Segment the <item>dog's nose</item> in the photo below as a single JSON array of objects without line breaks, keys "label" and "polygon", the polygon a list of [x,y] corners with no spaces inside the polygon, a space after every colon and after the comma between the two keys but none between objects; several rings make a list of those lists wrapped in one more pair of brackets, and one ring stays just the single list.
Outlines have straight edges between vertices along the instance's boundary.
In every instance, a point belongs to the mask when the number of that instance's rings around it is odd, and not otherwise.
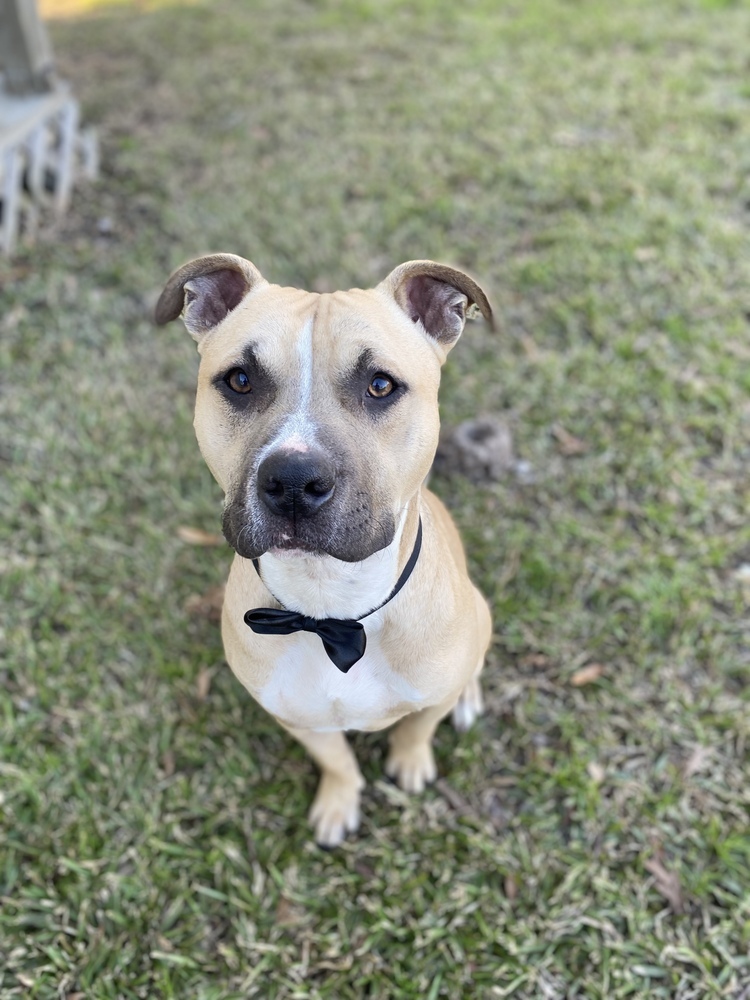
[{"label": "dog's nose", "polygon": [[317,513],[333,496],[335,488],[335,470],[324,455],[307,452],[299,453],[281,451],[270,454],[262,461],[258,471],[258,492],[262,501],[272,513],[293,518],[307,518]]}]

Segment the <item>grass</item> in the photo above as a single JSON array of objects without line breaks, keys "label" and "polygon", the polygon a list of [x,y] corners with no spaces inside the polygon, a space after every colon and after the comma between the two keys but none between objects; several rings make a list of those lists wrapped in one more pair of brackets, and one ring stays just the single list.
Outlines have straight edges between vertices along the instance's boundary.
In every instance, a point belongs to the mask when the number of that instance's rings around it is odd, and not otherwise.
[{"label": "grass", "polygon": [[[187,5],[105,5],[50,25],[58,57],[103,145],[102,182],[78,193],[64,223],[0,268],[2,657],[0,797],[0,998],[454,998],[458,997],[747,999],[750,982],[749,584],[750,336],[748,6],[729,2],[531,3],[201,0]],[[478,489],[457,477],[433,481],[461,523],[475,577],[493,603],[497,634],[486,672],[488,713],[468,737],[441,726],[436,740],[441,783],[414,800],[382,780],[383,735],[353,737],[368,782],[362,833],[331,855],[313,847],[304,816],[316,781],[311,763],[247,696],[224,665],[217,624],[184,608],[226,576],[227,549],[186,546],[178,528],[218,529],[220,498],[191,436],[195,348],[178,325],[156,331],[148,313],[171,266],[211,249],[247,254],[270,279],[322,289],[375,283],[401,260],[425,256],[461,265],[482,279],[500,316],[501,335],[470,327],[446,368],[441,405],[447,424],[484,411],[503,414],[532,473]],[[583,443],[570,455],[559,427]]]}]

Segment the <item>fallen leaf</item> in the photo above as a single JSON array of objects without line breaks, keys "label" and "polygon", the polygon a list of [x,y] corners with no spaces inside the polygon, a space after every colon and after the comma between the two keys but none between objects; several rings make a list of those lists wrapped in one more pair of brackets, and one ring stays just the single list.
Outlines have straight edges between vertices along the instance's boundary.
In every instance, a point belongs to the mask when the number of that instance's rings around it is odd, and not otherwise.
[{"label": "fallen leaf", "polygon": [[606,774],[605,770],[598,762],[590,761],[587,765],[587,772],[595,784],[599,785],[604,781]]},{"label": "fallen leaf", "polygon": [[526,334],[522,334],[520,338],[521,346],[528,360],[533,363],[538,362],[542,356],[542,353],[536,343],[530,335]]},{"label": "fallen leaf", "polygon": [[[497,830],[504,830],[508,825],[514,814],[508,807],[506,797],[502,795],[497,788],[488,788],[481,793],[482,809],[482,815],[486,816]],[[506,780],[507,779],[496,779],[496,783]]]},{"label": "fallen leaf", "polygon": [[682,768],[682,775],[684,779],[688,779],[694,774],[701,770],[711,758],[713,752],[711,748],[700,745],[696,745],[689,757],[684,764]]},{"label": "fallen leaf", "polygon": [[171,748],[167,748],[162,755],[162,766],[165,776],[169,777],[174,774],[176,766],[174,753]]},{"label": "fallen leaf", "polygon": [[543,668],[549,665],[550,661],[549,657],[542,653],[533,653],[522,657],[519,661],[519,666],[523,668]]},{"label": "fallen leaf", "polygon": [[551,427],[551,432],[558,444],[558,449],[563,456],[569,457],[579,455],[585,453],[589,447],[586,442],[570,433],[561,424],[557,423]]},{"label": "fallen leaf", "polygon": [[225,587],[221,585],[210,589],[201,595],[193,594],[188,597],[184,604],[184,611],[192,617],[206,619],[212,621],[220,621]]},{"label": "fallen leaf", "polygon": [[574,130],[568,129],[558,129],[553,135],[553,141],[559,145],[571,148],[577,147],[580,143],[579,137]]},{"label": "fallen leaf", "polygon": [[181,526],[177,528],[177,535],[184,543],[192,545],[206,547],[217,546],[225,544],[225,540],[222,535],[208,532],[188,526]]},{"label": "fallen leaf", "polygon": [[350,954],[336,960],[324,960],[316,962],[312,969],[313,975],[320,970],[325,971],[349,971],[352,967],[354,963],[354,957]]},{"label": "fallen leaf", "polygon": [[434,787],[446,800],[454,811],[460,815],[465,816],[474,816],[475,812],[468,801],[458,792],[449,785],[444,779],[440,778],[435,782]]},{"label": "fallen leaf", "polygon": [[22,305],[16,305],[5,313],[3,317],[2,324],[3,328],[9,331],[15,329],[28,315],[28,311],[26,307]]},{"label": "fallen leaf", "polygon": [[683,901],[680,881],[677,874],[668,870],[657,858],[651,858],[645,861],[644,866],[649,873],[654,877],[656,890],[666,899],[675,914],[683,913]]},{"label": "fallen leaf", "polygon": [[506,897],[512,902],[517,898],[518,892],[518,884],[513,873],[506,873],[504,880],[504,889]]},{"label": "fallen leaf", "polygon": [[199,672],[197,677],[196,692],[198,700],[202,702],[206,700],[209,693],[214,670],[210,668],[202,667]]},{"label": "fallen leaf", "polygon": [[282,895],[279,899],[276,910],[276,923],[280,926],[294,926],[304,921],[305,917],[304,911],[290,900]]},{"label": "fallen leaf", "polygon": [[358,875],[369,880],[377,876],[376,870],[366,862],[358,859],[354,861],[353,866]]},{"label": "fallen leaf", "polygon": [[570,683],[574,686],[579,687],[593,682],[600,678],[604,672],[604,668],[602,664],[598,663],[591,663],[581,668],[573,673],[570,678]]}]

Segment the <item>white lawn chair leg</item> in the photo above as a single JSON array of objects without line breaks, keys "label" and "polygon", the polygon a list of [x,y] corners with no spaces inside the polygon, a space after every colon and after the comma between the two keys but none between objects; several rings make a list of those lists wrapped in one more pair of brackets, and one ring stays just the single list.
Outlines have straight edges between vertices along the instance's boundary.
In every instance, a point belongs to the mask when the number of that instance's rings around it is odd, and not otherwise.
[{"label": "white lawn chair leg", "polygon": [[27,143],[29,158],[28,175],[27,180],[29,192],[32,199],[43,201],[45,196],[45,166],[50,138],[48,125],[43,123],[35,128]]},{"label": "white lawn chair leg", "polygon": [[80,175],[87,180],[93,181],[97,179],[99,174],[99,150],[97,133],[93,128],[89,127],[81,130],[79,134]]},{"label": "white lawn chair leg", "polygon": [[79,113],[77,102],[70,100],[61,111],[59,120],[60,130],[60,140],[57,155],[58,164],[55,191],[55,209],[58,215],[62,215],[68,207],[73,181],[75,147]]},{"label": "white lawn chair leg", "polygon": [[27,159],[26,176],[26,183],[27,193],[24,193],[24,232],[27,238],[33,239],[37,231],[40,212],[40,208],[44,203],[46,196],[44,185],[45,181],[45,166],[47,149],[49,142],[49,128],[44,124],[40,124],[33,132],[26,144]]},{"label": "white lawn chair leg", "polygon": [[22,177],[23,157],[21,150],[17,148],[6,149],[3,159],[2,209],[2,223],[0,227],[0,243],[4,253],[11,254],[14,249],[18,234],[20,201]]}]

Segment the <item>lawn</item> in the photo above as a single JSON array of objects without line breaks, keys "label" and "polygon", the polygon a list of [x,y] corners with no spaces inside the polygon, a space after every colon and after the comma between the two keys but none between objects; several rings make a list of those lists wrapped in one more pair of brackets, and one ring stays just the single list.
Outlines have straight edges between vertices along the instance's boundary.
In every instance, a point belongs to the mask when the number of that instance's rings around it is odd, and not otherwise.
[{"label": "lawn", "polygon": [[[236,1000],[438,998],[745,1000],[750,996],[750,98],[750,6],[739,2],[558,0],[208,0],[122,4],[45,0],[57,57],[102,145],[102,180],[78,191],[65,221],[0,265],[0,601],[0,998]],[[488,712],[467,736],[441,725],[436,740],[440,782],[415,799],[383,780],[384,734],[353,736],[367,782],[361,833],[333,853],[314,847],[305,816],[317,780],[311,761],[251,700],[226,667],[209,597],[228,572],[228,547],[191,545],[185,529],[217,533],[222,499],[200,457],[191,429],[197,352],[179,323],[157,330],[150,312],[170,269],[192,256],[218,249],[247,255],[270,280],[322,290],[376,283],[401,261],[424,256],[454,264],[479,278],[496,308],[499,333],[470,325],[445,368],[441,409],[447,426],[481,413],[507,420],[521,465],[499,482],[475,486],[456,474],[432,478],[462,528],[474,577],[492,602],[496,634],[485,674]]]}]

